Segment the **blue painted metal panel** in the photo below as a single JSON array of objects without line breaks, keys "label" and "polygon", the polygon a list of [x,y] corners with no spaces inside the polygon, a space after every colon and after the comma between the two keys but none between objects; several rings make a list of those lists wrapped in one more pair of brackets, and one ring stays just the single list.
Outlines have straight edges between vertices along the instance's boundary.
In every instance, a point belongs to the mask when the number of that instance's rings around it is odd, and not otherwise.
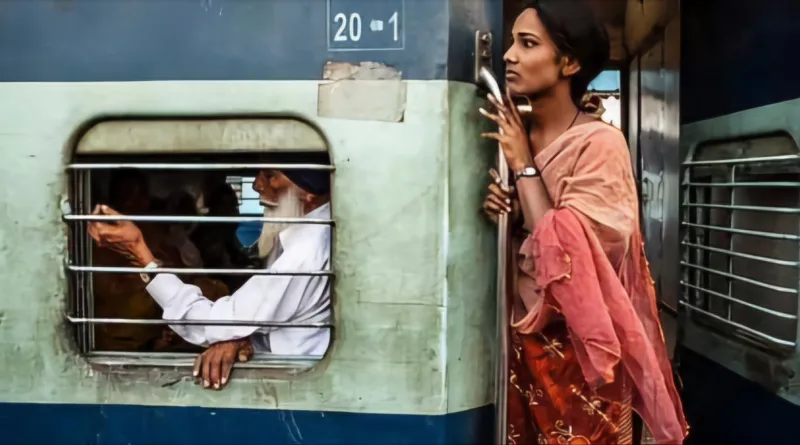
[{"label": "blue painted metal panel", "polygon": [[729,0],[725,1],[689,1],[681,3],[681,119],[684,124],[729,114],[778,102],[800,98],[800,59],[794,56],[800,36],[800,2],[783,0]]},{"label": "blue painted metal panel", "polygon": [[[474,33],[478,27],[500,33],[501,0],[240,0],[115,0],[93,1],[63,0],[59,1],[0,1],[0,81],[137,81],[162,80],[320,80],[325,61],[361,62],[366,61],[381,62],[400,69],[406,79],[447,79],[472,81]],[[393,39],[396,24],[399,40]],[[500,38],[495,47],[499,55]],[[391,21],[395,10],[399,15]]]},{"label": "blue painted metal panel", "polygon": [[491,406],[441,416],[362,414],[335,412],[288,411],[245,409],[217,409],[186,407],[167,407],[104,405],[31,404],[6,404],[0,404],[0,444],[128,444],[132,445],[169,444],[174,445],[233,444],[313,444],[371,445],[396,444],[435,445],[484,444],[491,442],[493,410]]},{"label": "blue painted metal panel", "polygon": [[800,435],[800,406],[795,405],[773,393],[769,392],[761,386],[738,375],[710,360],[682,347],[679,351],[680,357],[680,373],[684,386],[682,397],[685,411],[691,430],[685,445],[725,444],[730,445],[783,444],[795,443]]},{"label": "blue painted metal panel", "polygon": [[48,1],[0,1],[0,81],[135,81],[158,80],[290,80],[320,79],[325,61],[332,60],[349,62],[372,61],[385,63],[400,69],[407,79],[444,79],[447,73],[448,0],[331,0],[333,8],[346,8],[349,14],[363,10],[361,43],[352,48],[375,44],[375,38],[368,38],[370,21],[367,17],[378,10],[371,3],[386,3],[390,9],[399,3],[404,4],[403,30],[405,35],[404,50],[354,51],[328,51],[329,30],[336,31],[335,15],[340,11],[333,9],[328,12],[328,0],[153,0],[141,1],[119,0],[88,1],[74,0]]}]

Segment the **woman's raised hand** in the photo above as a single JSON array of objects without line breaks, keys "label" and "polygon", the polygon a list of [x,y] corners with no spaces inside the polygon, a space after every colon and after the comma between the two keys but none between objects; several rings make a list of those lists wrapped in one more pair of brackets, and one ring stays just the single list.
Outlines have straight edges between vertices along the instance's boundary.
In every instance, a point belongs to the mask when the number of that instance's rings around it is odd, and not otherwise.
[{"label": "woman's raised hand", "polygon": [[509,166],[514,172],[533,166],[532,156],[529,137],[519,113],[513,103],[508,92],[504,101],[511,106],[501,103],[490,94],[489,99],[496,109],[497,114],[491,113],[482,108],[478,109],[482,115],[495,122],[501,131],[494,133],[482,133],[482,137],[498,140]]}]

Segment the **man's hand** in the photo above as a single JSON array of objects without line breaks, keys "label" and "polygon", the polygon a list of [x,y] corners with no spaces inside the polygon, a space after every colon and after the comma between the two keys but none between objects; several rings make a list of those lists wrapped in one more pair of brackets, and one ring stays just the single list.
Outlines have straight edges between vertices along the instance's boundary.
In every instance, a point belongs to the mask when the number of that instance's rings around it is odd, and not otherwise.
[{"label": "man's hand", "polygon": [[[143,236],[139,228],[132,221],[116,221],[111,223],[97,222],[92,222],[88,223],[88,232],[100,247],[106,247],[119,253],[134,264],[143,267],[155,260],[145,242]],[[105,205],[97,205],[91,215],[97,215],[120,216],[118,212]]]},{"label": "man's hand", "polygon": [[233,366],[236,361],[245,362],[252,358],[254,352],[249,338],[216,343],[212,345],[204,352],[197,357],[194,364],[193,377],[201,379],[204,388],[219,390],[225,386],[229,379]]}]

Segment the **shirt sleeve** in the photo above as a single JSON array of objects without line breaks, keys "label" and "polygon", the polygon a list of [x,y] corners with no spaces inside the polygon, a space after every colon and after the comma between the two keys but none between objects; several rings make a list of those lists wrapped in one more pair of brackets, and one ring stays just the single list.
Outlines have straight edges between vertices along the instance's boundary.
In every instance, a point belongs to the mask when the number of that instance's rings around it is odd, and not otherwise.
[{"label": "shirt sleeve", "polygon": [[[163,319],[168,320],[258,321],[263,322],[271,321],[284,322],[289,321],[297,311],[306,289],[325,277],[311,276],[259,275],[251,278],[238,290],[231,295],[223,297],[213,302],[204,296],[198,287],[183,283],[177,276],[170,274],[158,274],[147,287],[147,291],[163,309]],[[177,325],[169,327],[188,342],[198,345],[205,345],[247,337],[258,330],[269,331],[274,329],[255,326],[226,326]],[[307,252],[290,252],[286,251],[269,269],[275,271],[317,270],[321,268],[314,255],[309,256]]]}]

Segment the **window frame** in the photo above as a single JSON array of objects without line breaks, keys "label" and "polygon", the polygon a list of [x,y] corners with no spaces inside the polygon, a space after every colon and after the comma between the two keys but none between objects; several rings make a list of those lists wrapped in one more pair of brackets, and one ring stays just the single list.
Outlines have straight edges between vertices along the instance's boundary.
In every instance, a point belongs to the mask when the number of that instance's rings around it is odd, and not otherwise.
[{"label": "window frame", "polygon": [[[272,154],[315,155],[325,154],[331,159],[328,143],[316,127],[300,119],[281,117],[179,117],[159,118],[146,117],[109,118],[89,123],[75,139],[73,160],[66,168],[69,179],[68,202],[62,206],[62,217],[68,228],[67,259],[65,267],[68,282],[66,323],[69,327],[79,355],[91,365],[112,370],[132,367],[167,368],[190,368],[198,354],[191,352],[160,352],[100,351],[95,349],[95,326],[101,322],[114,322],[118,324],[202,324],[202,322],[151,320],[147,323],[123,323],[126,319],[101,319],[94,316],[95,304],[92,273],[103,273],[94,269],[92,254],[93,242],[85,230],[89,221],[109,218],[91,216],[92,170],[132,167],[145,171],[150,167],[156,170],[176,169],[183,171],[251,171],[256,176],[260,169],[291,169],[308,168],[330,170],[332,185],[335,168],[332,159],[327,163],[236,163],[203,161],[199,166],[212,167],[204,170],[193,164],[151,162],[135,163],[123,162],[126,156],[186,156],[207,158],[220,155],[261,156]],[[332,349],[335,329],[334,302],[334,253],[335,221],[332,215],[330,220],[311,222],[331,225],[331,261],[328,269],[316,273],[330,277],[331,314],[327,323],[268,323],[272,325],[328,328],[331,332],[328,348],[323,356],[286,356],[269,353],[257,353],[248,362],[236,364],[237,368],[284,371],[290,374],[309,371],[319,365]],[[308,224],[308,218],[281,219],[250,215],[230,218],[245,221],[301,223]],[[82,157],[121,158],[119,162],[83,162]],[[272,274],[263,269],[254,269],[250,276]],[[213,138],[227,137],[213,149]],[[176,126],[176,137],[168,135],[170,125]],[[158,134],[148,139],[148,129],[157,129]],[[117,219],[134,220],[139,216],[127,215]],[[280,275],[305,275],[309,273],[276,273]],[[276,137],[268,141],[261,140],[270,133]],[[176,221],[168,215],[161,222]],[[203,269],[220,275],[218,269]],[[266,129],[258,126],[275,126]]]}]

